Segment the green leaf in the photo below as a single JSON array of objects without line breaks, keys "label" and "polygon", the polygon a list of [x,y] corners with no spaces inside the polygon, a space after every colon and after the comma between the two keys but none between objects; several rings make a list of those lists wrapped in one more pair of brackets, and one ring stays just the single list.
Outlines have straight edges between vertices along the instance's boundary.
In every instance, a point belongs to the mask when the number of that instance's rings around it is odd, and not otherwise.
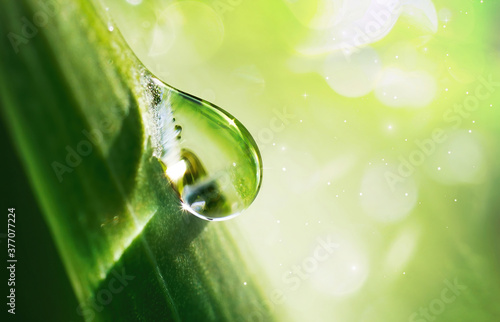
[{"label": "green leaf", "polygon": [[[182,212],[177,194],[169,185],[159,161],[154,156],[146,132],[147,89],[141,81],[144,70],[117,31],[113,29],[104,9],[86,1],[23,1],[8,1],[0,13],[0,33],[4,35],[0,55],[0,100],[3,114],[50,228],[80,304],[78,312],[88,320],[96,318],[103,320],[220,320],[273,319],[255,277],[258,268],[251,268],[251,254],[242,254],[233,237],[238,232],[232,225],[224,223],[207,223]],[[119,279],[124,274],[132,278]]]}]

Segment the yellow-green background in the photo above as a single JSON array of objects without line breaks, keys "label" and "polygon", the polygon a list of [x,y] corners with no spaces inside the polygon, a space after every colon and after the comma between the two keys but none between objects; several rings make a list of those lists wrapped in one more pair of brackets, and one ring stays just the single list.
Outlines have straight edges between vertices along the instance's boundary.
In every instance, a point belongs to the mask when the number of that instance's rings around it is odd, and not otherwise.
[{"label": "yellow-green background", "polygon": [[[498,219],[499,94],[498,87],[485,99],[480,99],[476,110],[450,120],[455,104],[464,104],[468,95],[476,97],[480,78],[500,80],[498,21],[500,3],[493,1],[409,1],[405,11],[384,38],[361,45],[351,57],[330,46],[313,53],[302,50],[313,37],[337,32],[340,27],[328,19],[342,16],[341,7],[364,8],[373,1],[176,1],[123,1],[109,1],[109,10],[116,24],[138,56],[151,71],[169,84],[221,106],[239,119],[253,134],[261,150],[264,163],[264,180],[260,194],[252,206],[235,221],[243,232],[240,241],[250,245],[261,268],[259,280],[270,301],[275,289],[283,291],[284,299],[278,304],[271,304],[279,318],[305,321],[405,321],[421,307],[427,308],[454,279],[467,288],[434,317],[441,321],[494,321],[500,317],[498,302],[500,298]],[[436,129],[442,129],[445,137],[409,176],[391,190],[386,179],[388,170],[397,175],[400,162],[419,149],[416,142],[431,139]],[[337,241],[339,248],[294,287],[282,276],[313,256],[319,238]],[[289,124],[273,121],[276,111],[292,113]],[[390,86],[383,87],[391,72],[395,78]],[[334,65],[332,56],[346,61]],[[385,90],[396,103],[382,97]]]},{"label": "yellow-green background", "polygon": [[[499,253],[498,230],[498,180],[499,96],[497,86],[487,98],[479,99],[485,90],[477,91],[482,79],[500,80],[498,22],[499,3],[491,0],[463,1],[406,1],[405,11],[382,39],[368,39],[351,56],[336,48],[333,39],[342,30],[339,21],[348,26],[359,20],[374,21],[367,8],[378,1],[256,1],[244,0],[188,1],[108,0],[113,30],[120,30],[143,63],[166,83],[219,105],[238,118],[254,136],[261,150],[264,163],[264,181],[258,198],[243,215],[231,221],[243,232],[238,241],[242,247],[250,248],[259,270],[253,272],[278,320],[303,321],[411,321],[412,314],[440,300],[448,282],[456,281],[467,288],[445,305],[442,313],[432,315],[438,321],[496,321],[499,317],[500,282],[498,276]],[[417,142],[428,142],[440,128],[446,138],[432,149],[410,175],[391,189],[386,176],[397,173],[401,162],[420,151]],[[311,261],[320,241],[330,240],[338,244],[335,251],[302,278],[290,271]],[[459,115],[452,109],[476,98],[480,104],[476,110]],[[274,117],[285,110],[294,116],[283,126]],[[316,38],[324,46],[312,52],[305,49]],[[273,302],[276,291],[284,295],[279,303]],[[56,258],[52,252],[40,261]],[[384,86],[392,74],[392,86]],[[427,320],[420,314],[414,321]]]}]

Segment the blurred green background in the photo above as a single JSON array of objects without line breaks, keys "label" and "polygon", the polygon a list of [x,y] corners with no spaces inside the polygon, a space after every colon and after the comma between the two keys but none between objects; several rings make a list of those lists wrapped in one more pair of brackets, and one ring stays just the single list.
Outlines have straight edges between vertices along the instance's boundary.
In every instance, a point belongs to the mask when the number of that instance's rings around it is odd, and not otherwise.
[{"label": "blurred green background", "polygon": [[[219,105],[237,117],[253,134],[262,151],[264,166],[264,181],[258,200],[241,216],[234,220],[242,229],[241,243],[250,244],[270,284],[265,291],[278,317],[285,312],[298,321],[496,321],[500,316],[497,303],[500,298],[498,188],[500,47],[498,15],[500,2],[485,1],[285,1],[179,1],[107,1],[116,24],[138,56],[149,69],[167,83]],[[318,238],[339,244],[331,254],[315,253],[320,242]],[[467,289],[453,294],[446,281],[455,282]],[[280,301],[274,301],[277,289]]]},{"label": "blurred green background", "polygon": [[[253,0],[177,1],[105,0],[115,28],[121,32],[140,60],[164,82],[218,105],[237,117],[252,133],[261,150],[264,163],[264,181],[257,200],[243,215],[232,220],[241,233],[236,243],[253,253],[260,269],[252,272],[261,279],[266,302],[278,320],[313,321],[496,321],[500,318],[499,237],[498,159],[499,155],[500,39],[497,34],[500,3],[490,0],[459,1],[319,0]],[[70,294],[61,265],[56,265],[43,274],[61,294]],[[76,301],[69,296],[55,320],[80,319],[75,313]],[[40,315],[51,315],[49,298],[36,301]],[[21,189],[7,199],[22,203],[27,194]],[[23,273],[24,282],[42,283],[33,273]],[[51,241],[48,233],[41,229],[40,240]],[[19,306],[31,319],[37,314],[25,308]],[[53,263],[57,255],[53,249],[48,255]],[[12,167],[19,162],[9,159]]]}]

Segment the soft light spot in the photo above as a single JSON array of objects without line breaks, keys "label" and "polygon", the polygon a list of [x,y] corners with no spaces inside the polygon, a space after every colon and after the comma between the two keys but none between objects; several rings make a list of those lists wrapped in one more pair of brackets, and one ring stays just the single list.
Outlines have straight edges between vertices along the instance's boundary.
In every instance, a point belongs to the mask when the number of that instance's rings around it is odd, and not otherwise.
[{"label": "soft light spot", "polygon": [[[414,179],[410,176],[401,181],[394,181],[395,175],[399,175],[397,166],[377,166],[373,167],[368,167],[363,176],[361,184],[361,188],[363,192],[363,198],[360,200],[362,208],[367,215],[381,222],[391,222],[400,220],[407,216],[414,207],[417,201],[418,193]],[[406,197],[405,193],[409,194]]]},{"label": "soft light spot", "polygon": [[135,6],[141,4],[142,2],[142,0],[127,0],[128,4],[129,2],[130,4]]},{"label": "soft light spot", "polygon": [[334,91],[343,96],[350,97],[361,97],[371,92],[374,88],[377,80],[382,70],[378,55],[375,50],[369,47],[365,47],[350,55],[348,61],[342,52],[331,53],[326,59],[323,74],[328,76],[327,83]]},{"label": "soft light spot", "polygon": [[435,96],[437,88],[435,79],[429,73],[421,71],[407,72],[394,68],[387,68],[382,73],[375,89],[375,94],[378,100],[384,104],[391,107],[422,107],[426,106],[432,102]]},{"label": "soft light spot", "polygon": [[[428,159],[425,168],[429,175],[433,179],[446,184],[473,183],[481,183],[485,177],[487,169],[485,166],[484,153],[485,148],[482,137],[476,133],[472,133],[461,130],[457,130],[448,134],[448,139],[443,143],[436,147],[435,153],[431,154]],[[441,169],[437,171],[434,169]]]},{"label": "soft light spot", "polygon": [[409,227],[400,232],[394,239],[391,243],[387,252],[385,259],[385,263],[384,267],[387,272],[401,271],[407,264],[412,258],[418,243],[419,231],[414,227]]},{"label": "soft light spot", "polygon": [[364,285],[370,271],[369,266],[368,253],[364,248],[350,237],[342,237],[337,234],[330,237],[332,242],[339,245],[335,248],[326,261],[320,263],[317,270],[310,275],[311,285],[318,291],[332,296],[341,297],[354,293],[360,289]]},{"label": "soft light spot", "polygon": [[165,70],[182,70],[186,65],[193,66],[207,60],[215,54],[221,46],[224,36],[224,26],[221,18],[211,6],[197,1],[184,1],[170,3],[165,9],[157,13],[157,22],[153,29],[151,44],[147,55],[157,61],[161,61],[164,66]]}]

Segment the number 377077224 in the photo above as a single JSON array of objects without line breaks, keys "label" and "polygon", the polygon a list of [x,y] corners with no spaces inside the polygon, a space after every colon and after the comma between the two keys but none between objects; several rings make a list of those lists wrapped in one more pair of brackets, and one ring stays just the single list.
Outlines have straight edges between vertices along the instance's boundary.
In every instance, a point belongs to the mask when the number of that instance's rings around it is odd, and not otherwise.
[{"label": "number 377077224", "polygon": [[8,240],[7,238],[8,257],[12,259],[15,258],[15,208],[9,208],[8,211],[8,229],[7,234]]}]

